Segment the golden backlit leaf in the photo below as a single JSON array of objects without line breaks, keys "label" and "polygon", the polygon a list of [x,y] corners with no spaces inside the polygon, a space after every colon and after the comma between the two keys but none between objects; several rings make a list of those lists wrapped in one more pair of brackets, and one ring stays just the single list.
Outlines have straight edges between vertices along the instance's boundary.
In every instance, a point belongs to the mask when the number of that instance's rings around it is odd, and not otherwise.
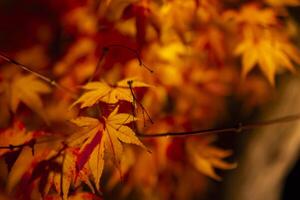
[{"label": "golden backlit leaf", "polygon": [[293,62],[300,64],[300,55],[297,50],[290,42],[283,38],[273,34],[268,31],[263,32],[259,37],[253,30],[247,29],[244,35],[244,39],[238,44],[235,50],[236,55],[242,56],[242,75],[245,77],[257,64],[270,83],[274,85],[275,80],[274,79],[276,73],[283,68],[293,72],[294,70]]},{"label": "golden backlit leaf", "polygon": [[82,87],[85,91],[81,97],[76,101],[74,102],[72,106],[76,105],[77,104],[81,104],[80,108],[90,107],[99,102],[100,101],[106,103],[116,104],[119,100],[129,101],[127,102],[133,102],[133,98],[131,90],[129,86],[129,81],[133,81],[132,82],[131,88],[140,87],[148,87],[150,86],[140,81],[136,81],[133,79],[126,79],[120,81],[114,86],[112,86],[108,84],[103,81],[97,82],[92,82],[88,83]]},{"label": "golden backlit leaf", "polygon": [[44,82],[33,75],[21,75],[14,77],[14,78],[11,84],[11,97],[10,102],[11,108],[14,113],[17,109],[21,101],[25,104],[30,108],[42,116],[44,116],[43,111],[43,106],[42,101],[40,97],[41,94],[45,94],[50,93],[51,90],[49,86]]},{"label": "golden backlit leaf", "polygon": [[115,135],[119,140],[125,143],[137,145],[146,149],[146,148],[137,137],[132,129],[127,126],[123,125],[129,123],[136,120],[137,119],[133,116],[129,114],[122,114],[124,113],[119,114],[117,113],[119,108],[118,105],[114,110],[108,117],[105,121],[105,128],[104,132],[111,135]]},{"label": "golden backlit leaf", "polygon": [[104,138],[106,150],[111,154],[113,158],[113,162],[114,162],[120,174],[120,176],[122,175],[120,163],[123,155],[123,147],[121,143],[121,142],[130,144],[134,144],[139,146],[147,150],[147,149],[143,144],[137,137],[132,129],[124,125],[126,124],[136,120],[136,118],[130,114],[126,114],[122,113],[118,114],[118,111],[119,107],[117,106],[113,111],[108,117],[109,118],[105,118],[105,123]]},{"label": "golden backlit leaf", "polygon": [[115,134],[110,132],[107,130],[105,131],[107,131],[104,138],[105,148],[108,153],[112,156],[112,160],[114,164],[115,164],[118,169],[120,168],[120,161],[123,154],[123,147],[120,141],[116,136]]},{"label": "golden backlit leaf", "polygon": [[81,116],[71,120],[71,122],[75,124],[80,127],[94,127],[98,125],[99,125],[99,121],[97,119],[89,117],[85,117]]},{"label": "golden backlit leaf", "polygon": [[100,187],[100,180],[104,166],[104,152],[105,152],[112,156],[113,161],[117,167],[119,167],[121,158],[123,154],[123,146],[121,142],[131,144],[135,144],[146,149],[146,148],[140,141],[135,134],[134,131],[125,125],[136,120],[136,118],[129,114],[122,113],[118,113],[119,107],[117,106],[110,114],[106,119],[105,116],[101,122],[97,119],[88,117],[79,117],[71,121],[84,130],[78,132],[71,136],[68,140],[68,144],[72,146],[81,146],[79,154],[77,157],[76,164],[77,170],[79,171],[88,163],[89,168],[94,179],[94,182],[98,191],[99,191]]},{"label": "golden backlit leaf", "polygon": [[213,146],[210,144],[216,139],[213,137],[206,137],[208,138],[204,138],[201,140],[197,140],[189,138],[187,141],[186,145],[186,149],[188,154],[188,157],[193,166],[200,172],[216,180],[221,180],[220,176],[216,174],[214,168],[225,169],[232,169],[236,167],[238,165],[235,163],[228,163],[222,160],[223,159],[231,155],[232,151],[228,150],[224,150]]},{"label": "golden backlit leaf", "polygon": [[224,13],[224,17],[227,21],[229,19],[241,24],[245,25],[256,26],[262,26],[266,27],[274,25],[276,25],[278,22],[276,18],[276,11],[270,8],[261,8],[258,4],[252,3],[254,4],[247,4],[242,7],[239,12],[235,11],[228,11]]},{"label": "golden backlit leaf", "polygon": [[104,146],[104,142],[103,137],[100,142],[94,149],[91,154],[88,162],[89,166],[90,169],[93,176],[95,185],[97,190],[100,191],[100,178],[101,178],[104,166],[104,151],[105,147]]}]

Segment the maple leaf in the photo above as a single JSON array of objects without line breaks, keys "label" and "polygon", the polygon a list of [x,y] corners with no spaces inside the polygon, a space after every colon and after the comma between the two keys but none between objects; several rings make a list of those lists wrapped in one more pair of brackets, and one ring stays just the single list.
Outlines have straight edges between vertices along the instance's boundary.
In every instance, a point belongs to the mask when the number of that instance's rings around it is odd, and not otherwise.
[{"label": "maple leaf", "polygon": [[16,76],[15,76],[11,84],[11,88],[10,105],[13,112],[17,112],[16,111],[20,103],[21,102],[25,103],[27,106],[45,118],[44,114],[42,112],[43,105],[39,95],[48,93],[51,91],[49,86],[45,83],[37,78],[37,77],[33,75],[29,75],[21,76],[23,75],[18,75]]},{"label": "maple leaf", "polygon": [[82,96],[76,101],[75,101],[71,107],[72,107],[77,104],[81,104],[80,108],[90,107],[99,102],[100,101],[107,103],[115,104],[116,103],[120,100],[128,101],[129,102],[133,102],[133,98],[131,89],[128,85],[129,81],[133,81],[131,86],[132,88],[141,87],[149,87],[149,85],[139,81],[135,81],[134,79],[125,79],[118,82],[117,82],[116,86],[112,86],[108,84],[103,81],[97,82],[91,82],[82,87],[87,92],[84,92]]},{"label": "maple leaf", "polygon": [[[80,83],[85,80],[86,80],[86,78],[91,76],[94,70],[97,61],[95,57],[93,56],[96,46],[95,42],[91,39],[85,38],[80,38],[72,44],[69,49],[67,54],[55,65],[53,69],[53,73],[58,76],[66,76],[62,79],[65,79],[66,82],[69,76],[76,77],[76,80]],[[80,63],[76,62],[80,57],[82,60]]]},{"label": "maple leaf", "polygon": [[233,20],[238,23],[244,25],[257,26],[257,25],[265,27],[273,26],[277,24],[278,24],[278,20],[276,18],[276,13],[273,9],[269,8],[261,8],[258,4],[252,3],[243,6],[239,11],[240,12],[232,11],[228,11],[224,13],[224,16],[225,20]]},{"label": "maple leaf", "polygon": [[136,136],[132,129],[125,125],[131,122],[136,120],[133,115],[122,113],[118,113],[119,107],[117,106],[110,114],[108,117],[104,117],[100,120],[94,118],[86,117],[79,117],[71,121],[80,127],[84,128],[85,135],[81,132],[72,136],[69,140],[69,145],[83,144],[77,157],[76,166],[79,172],[85,164],[88,163],[90,169],[94,179],[96,186],[97,190],[99,190],[99,185],[104,165],[104,152],[108,153],[113,156],[113,161],[117,166],[119,165],[123,150],[123,146],[121,142],[130,144],[134,144],[147,149],[140,141]]},{"label": "maple leaf", "polygon": [[236,168],[237,164],[235,163],[228,163],[222,160],[223,159],[231,155],[232,151],[228,150],[224,150],[213,146],[211,144],[216,138],[212,136],[213,137],[208,137],[204,138],[201,140],[197,140],[189,138],[187,141],[186,146],[187,151],[189,156],[188,157],[193,166],[199,171],[204,174],[216,180],[221,180],[221,177],[216,174],[214,170],[214,167],[221,169],[231,169]]},{"label": "maple leaf", "polygon": [[[3,131],[0,131],[0,146],[4,146],[19,145],[25,144],[25,143],[30,141],[33,137],[34,136],[32,132],[27,132],[24,126],[20,121],[16,121],[11,128],[9,128]],[[4,149],[0,149],[0,156],[12,150],[8,148],[2,148]]]},{"label": "maple leaf", "polygon": [[114,160],[114,162],[118,165],[120,164],[120,160],[123,150],[123,146],[122,148],[121,142],[130,144],[134,144],[144,148],[145,149],[147,149],[140,141],[137,137],[132,129],[125,125],[124,125],[136,120],[137,119],[133,116],[129,114],[121,113],[118,114],[118,105],[110,115],[106,118],[105,119],[105,130],[104,128],[105,141],[106,149],[108,149],[113,156]]},{"label": "maple leaf", "polygon": [[88,177],[88,173],[86,168],[82,169],[78,174],[76,168],[77,148],[69,148],[65,145],[63,146],[59,145],[59,149],[54,150],[46,151],[42,157],[40,156],[39,160],[32,161],[32,164],[35,165],[33,170],[27,183],[31,184],[34,180],[39,179],[39,191],[43,197],[47,196],[52,186],[62,198],[64,200],[68,199],[68,196],[71,185],[75,186],[83,182],[88,185],[91,190],[94,191]]},{"label": "maple leaf", "polygon": [[89,186],[89,187],[93,192],[93,188],[89,180],[87,170],[88,169],[84,168],[79,172],[77,174],[76,167],[77,149],[67,148],[62,154],[62,155],[55,159],[56,162],[61,165],[61,169],[60,171],[56,171],[52,169],[49,174],[47,179],[47,183],[45,186],[44,193],[46,196],[52,186],[50,185],[54,185],[56,190],[60,195],[61,193],[64,200],[68,199],[69,190],[71,185],[71,184],[75,184],[75,181],[81,180]]},{"label": "maple leaf", "polygon": [[242,71],[242,75],[245,76],[258,64],[263,73],[271,84],[274,85],[274,77],[277,71],[278,71],[282,68],[285,68],[293,72],[294,70],[293,62],[300,64],[300,56],[295,47],[291,44],[284,38],[274,35],[270,31],[266,31],[258,36],[257,36],[253,30],[247,29],[244,38],[240,44],[236,47],[235,52],[236,55],[242,55],[242,64],[243,68]]}]

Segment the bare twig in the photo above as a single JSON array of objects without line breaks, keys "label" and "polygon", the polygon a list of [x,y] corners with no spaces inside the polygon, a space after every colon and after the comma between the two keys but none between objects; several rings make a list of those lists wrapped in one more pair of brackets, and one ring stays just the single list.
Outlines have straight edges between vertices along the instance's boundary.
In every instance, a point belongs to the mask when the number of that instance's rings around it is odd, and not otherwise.
[{"label": "bare twig", "polygon": [[32,155],[34,155],[35,151],[34,147],[36,143],[36,139],[33,139],[29,140],[29,141],[22,144],[16,145],[9,144],[8,146],[0,146],[0,149],[10,149],[8,150],[12,151],[16,149],[22,149],[23,147],[27,147],[26,146],[31,148],[32,150]]},{"label": "bare twig", "polygon": [[197,135],[217,134],[220,133],[233,132],[240,133],[240,132],[259,128],[272,125],[291,122],[300,120],[300,114],[296,114],[294,115],[290,115],[281,117],[274,119],[259,122],[250,124],[246,124],[244,125],[241,123],[237,124],[239,125],[235,127],[225,128],[216,129],[196,130],[192,131],[174,132],[157,133],[143,134],[141,133],[137,134],[139,137],[146,138],[169,137],[175,137]]},{"label": "bare twig", "polygon": [[47,143],[60,140],[63,138],[57,137],[55,138],[44,138],[44,140],[38,140],[34,138],[24,143],[15,145],[10,144],[6,146],[0,146],[0,149],[7,149],[11,150],[20,149],[25,147],[29,147],[32,148],[33,153],[34,155],[34,146],[40,144]]},{"label": "bare twig", "polygon": [[29,68],[32,68],[30,67],[25,65],[16,61],[17,60],[12,59],[0,52],[0,58],[1,58],[6,61],[19,67],[23,70],[32,74],[37,77],[53,86],[58,88],[59,89],[63,90],[69,93],[73,96],[75,96],[74,95],[73,91],[66,87],[61,85],[58,83],[53,79],[51,79]]},{"label": "bare twig", "polygon": [[[289,115],[269,120],[259,122],[250,124],[245,124],[244,126],[241,122],[235,127],[225,128],[215,129],[197,130],[191,131],[175,132],[155,133],[149,134],[137,133],[137,136],[141,138],[150,138],[171,137],[179,137],[197,135],[217,134],[222,133],[231,132],[240,133],[240,132],[259,128],[278,124],[292,122],[300,120],[300,114],[296,114],[294,115]],[[33,139],[29,141],[22,144],[16,145],[14,145],[0,146],[0,149],[7,149],[11,150],[20,149],[27,146],[28,147],[32,148],[32,152],[34,155],[34,146],[38,144],[48,142],[53,140],[50,140],[36,141],[36,139]]]}]

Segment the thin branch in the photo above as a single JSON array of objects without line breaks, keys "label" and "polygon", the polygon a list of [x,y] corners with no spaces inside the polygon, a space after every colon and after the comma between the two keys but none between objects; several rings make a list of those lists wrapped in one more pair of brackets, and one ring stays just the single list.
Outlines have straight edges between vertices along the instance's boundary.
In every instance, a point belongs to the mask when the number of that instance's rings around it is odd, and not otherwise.
[{"label": "thin branch", "polygon": [[248,124],[242,125],[244,124],[240,123],[235,127],[215,129],[197,130],[192,131],[174,132],[157,133],[141,134],[137,134],[138,137],[147,138],[169,137],[179,137],[186,136],[199,135],[216,134],[221,133],[232,132],[239,133],[243,131],[251,130],[267,126],[281,124],[281,123],[285,123],[292,122],[300,120],[300,114],[296,114],[294,115],[290,115],[268,120],[255,123]]},{"label": "thin branch", "polygon": [[33,139],[29,140],[29,141],[22,144],[16,145],[9,144],[8,146],[0,146],[0,149],[10,149],[8,150],[12,151],[16,149],[22,149],[22,148],[27,146],[31,148],[32,152],[32,154],[33,156],[35,152],[35,148],[34,148],[36,143],[36,139]]},{"label": "thin branch", "polygon": [[10,144],[7,146],[0,146],[0,149],[9,149],[13,150],[17,148],[22,148],[26,146],[31,146],[36,143],[36,140],[34,139],[31,140],[22,144],[14,145]]},{"label": "thin branch", "polygon": [[0,146],[0,149],[8,149],[12,151],[12,150],[19,149],[26,147],[30,147],[32,150],[32,154],[34,154],[34,149],[35,145],[51,142],[60,140],[63,138],[56,137],[58,138],[53,137],[55,138],[47,138],[44,140],[39,140],[38,142],[38,140],[34,138],[24,143],[15,145],[10,144],[6,146]]},{"label": "thin branch", "polygon": [[63,90],[69,93],[73,96],[74,95],[73,91],[66,87],[61,85],[58,83],[53,79],[51,79],[29,68],[32,68],[30,67],[25,65],[16,61],[17,60],[12,59],[0,52],[0,58],[1,58],[9,63],[13,64],[17,66],[23,70],[32,74],[37,77],[53,86],[58,88],[59,89]]},{"label": "thin branch", "polygon": [[[244,124],[240,123],[235,127],[216,129],[197,130],[193,131],[173,132],[157,133],[147,134],[137,133],[137,136],[141,138],[149,138],[170,137],[179,137],[197,135],[217,134],[222,133],[231,132],[240,133],[243,131],[251,130],[264,127],[267,126],[275,125],[284,123],[293,122],[300,120],[300,114],[297,114],[293,115],[289,115],[269,120],[253,123],[242,125]],[[12,151],[16,149],[20,149],[24,147],[29,147],[32,149],[32,153],[34,156],[34,147],[35,145],[51,141],[53,140],[46,140],[36,141],[36,139],[33,139],[29,141],[22,144],[16,145],[8,144],[10,145],[4,146],[0,146],[0,149],[8,149]],[[64,148],[66,148],[66,144],[64,144]]]}]

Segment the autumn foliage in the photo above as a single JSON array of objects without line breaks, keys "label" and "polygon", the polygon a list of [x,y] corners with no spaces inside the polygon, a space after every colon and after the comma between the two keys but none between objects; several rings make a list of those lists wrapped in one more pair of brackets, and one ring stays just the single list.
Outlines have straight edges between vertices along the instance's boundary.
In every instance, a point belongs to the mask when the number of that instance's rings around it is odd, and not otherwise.
[{"label": "autumn foliage", "polygon": [[[238,164],[233,160],[226,160],[233,152],[216,145],[217,136],[213,134],[189,136],[184,134],[192,131],[213,128],[225,121],[228,115],[230,100],[234,99],[241,104],[240,109],[246,115],[253,109],[266,104],[276,90],[277,78],[285,72],[297,73],[296,66],[300,64],[300,54],[297,46],[299,30],[298,22],[287,9],[300,5],[299,0],[266,0],[262,1],[216,0],[83,0],[79,1],[65,0],[42,1],[36,0],[11,1],[5,0],[0,2],[0,119],[1,193],[5,199],[93,199],[130,198],[134,196],[139,199],[191,199],[203,194],[207,188],[209,179],[220,181],[222,177],[217,169],[225,170],[234,169]],[[178,137],[173,137],[172,133],[183,133]],[[169,137],[159,137],[166,132]]]}]

